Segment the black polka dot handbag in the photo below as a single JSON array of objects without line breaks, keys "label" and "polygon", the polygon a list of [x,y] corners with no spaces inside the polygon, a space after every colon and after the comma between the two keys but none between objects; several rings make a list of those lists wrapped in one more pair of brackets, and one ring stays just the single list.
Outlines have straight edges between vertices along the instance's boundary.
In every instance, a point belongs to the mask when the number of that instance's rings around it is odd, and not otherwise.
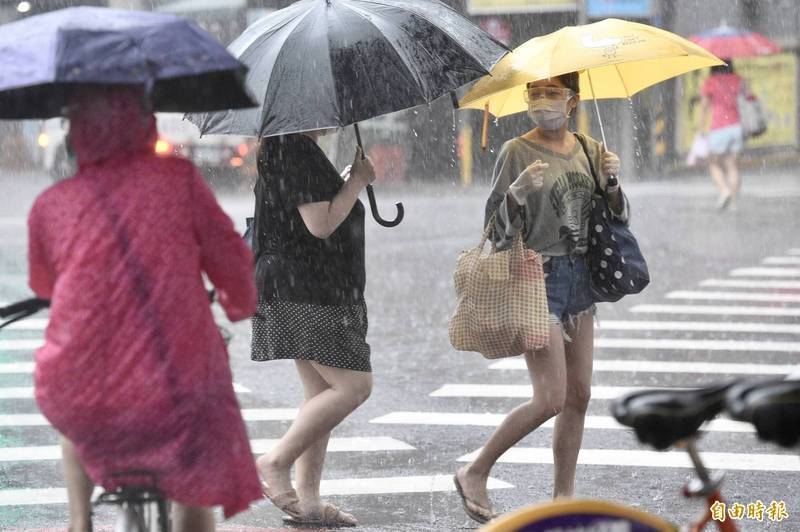
[{"label": "black polka dot handbag", "polygon": [[605,193],[600,187],[593,163],[584,140],[581,136],[576,135],[584,150],[594,179],[595,189],[592,197],[589,224],[587,259],[590,275],[592,295],[595,302],[614,302],[626,295],[639,293],[648,285],[650,278],[647,265],[636,239],[625,222],[613,216]]}]

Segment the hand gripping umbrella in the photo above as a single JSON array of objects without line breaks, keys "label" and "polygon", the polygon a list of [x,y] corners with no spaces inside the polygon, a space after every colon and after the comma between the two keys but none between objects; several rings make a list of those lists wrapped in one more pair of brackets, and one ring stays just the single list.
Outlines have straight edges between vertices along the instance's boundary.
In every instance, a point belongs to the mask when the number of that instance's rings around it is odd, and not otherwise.
[{"label": "hand gripping umbrella", "polygon": [[[485,74],[508,50],[455,10],[435,0],[302,0],[254,22],[228,49],[250,68],[245,82],[261,103],[260,109],[232,111],[189,116],[203,134],[232,134],[262,137],[353,125],[363,120],[427,103]],[[398,204],[398,217],[393,221],[385,221],[377,214],[372,186],[368,186],[374,219],[384,226],[398,225],[402,217],[402,205]]]},{"label": "hand gripping umbrella", "polygon": [[673,33],[643,24],[614,19],[606,19],[589,25],[566,27],[550,34],[532,39],[521,45],[501,60],[491,71],[491,76],[480,79],[461,100],[460,107],[477,109],[501,117],[527,110],[524,93],[527,82],[545,79],[572,72],[580,72],[580,98],[594,100],[604,144],[605,137],[597,101],[604,98],[628,98],[649,86],[696,69],[725,63],[701,47]]},{"label": "hand gripping umbrella", "polygon": [[194,112],[255,106],[243,83],[246,67],[228,53],[216,40],[193,23],[173,15],[92,7],[77,7],[51,12],[3,25],[0,30],[0,119],[48,118],[62,115],[72,89],[88,85],[145,85],[156,111]]}]

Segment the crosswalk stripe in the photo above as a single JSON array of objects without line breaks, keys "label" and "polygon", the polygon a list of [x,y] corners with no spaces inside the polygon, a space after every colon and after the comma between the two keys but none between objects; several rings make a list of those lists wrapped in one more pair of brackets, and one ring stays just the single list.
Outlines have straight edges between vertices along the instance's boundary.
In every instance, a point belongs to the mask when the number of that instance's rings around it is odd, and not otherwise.
[{"label": "crosswalk stripe", "polygon": [[800,342],[756,341],[732,340],[675,339],[625,338],[595,338],[594,343],[595,348],[634,349],[681,350],[735,351],[784,352],[800,352]]},{"label": "crosswalk stripe", "polygon": [[[663,373],[697,373],[735,375],[785,375],[797,371],[800,365],[775,364],[733,363],[671,361],[624,360],[594,359],[593,364],[593,372],[640,372]],[[522,358],[515,357],[502,360],[491,364],[489,368],[495,370],[527,370],[525,362]]]},{"label": "crosswalk stripe", "polygon": [[787,254],[792,255],[800,255],[800,248],[792,248],[787,251]]},{"label": "crosswalk stripe", "polygon": [[38,319],[24,319],[10,324],[3,329],[7,330],[28,330],[41,331],[45,329],[49,321],[50,320],[37,318]]},{"label": "crosswalk stripe", "polygon": [[712,315],[742,315],[765,316],[780,316],[795,317],[800,316],[800,308],[789,308],[758,306],[723,306],[701,305],[673,305],[651,304],[639,304],[631,308],[631,312],[640,313],[655,313],[668,314],[691,315],[703,314]]},{"label": "crosswalk stripe", "polygon": [[[585,465],[673,468],[694,468],[688,453],[681,451],[671,451],[663,452],[644,450],[620,449],[581,449],[578,458],[578,464]],[[800,456],[793,454],[769,454],[714,452],[701,451],[701,457],[706,467],[713,469],[761,471],[800,471]],[[553,464],[552,448],[513,447],[506,452],[498,461],[503,463],[526,464]],[[470,462],[477,456],[479,450],[459,458],[458,462]]]},{"label": "crosswalk stripe", "polygon": [[[34,387],[8,387],[6,388],[0,388],[0,399],[23,399],[34,398]],[[252,393],[250,389],[238,383],[234,383],[234,391],[239,394],[247,394]]]},{"label": "crosswalk stripe", "polygon": [[736,279],[707,279],[700,283],[701,287],[739,288],[784,289],[800,289],[800,281],[782,280],[758,280]]},{"label": "crosswalk stripe", "polygon": [[[481,397],[504,398],[530,398],[532,394],[532,385],[491,384],[446,384],[430,394],[431,397]],[[591,398],[600,400],[613,399],[620,397],[628,393],[646,389],[654,389],[658,387],[635,387],[613,386],[591,386]],[[669,390],[687,389],[685,388],[671,388]]]},{"label": "crosswalk stripe", "polygon": [[36,364],[32,362],[5,362],[0,365],[0,373],[33,373],[33,371],[36,366]]},{"label": "crosswalk stripe", "polygon": [[713,300],[735,301],[766,302],[800,303],[800,294],[759,293],[745,292],[696,291],[683,290],[670,292],[666,296],[667,299]]},{"label": "crosswalk stripe", "polygon": [[5,339],[0,341],[0,351],[34,350],[44,345],[44,339]]},{"label": "crosswalk stripe", "polygon": [[614,330],[637,331],[691,331],[714,332],[741,332],[787,334],[800,334],[800,324],[765,323],[751,322],[707,322],[685,321],[626,321],[602,320],[595,327],[599,331]]},{"label": "crosswalk stripe", "polygon": [[761,264],[770,265],[800,265],[800,256],[790,256],[788,257],[768,257],[763,260]]},{"label": "crosswalk stripe", "polygon": [[[320,496],[370,495],[389,494],[444,492],[455,491],[452,474],[440,475],[352,478],[332,480],[322,480],[320,487]],[[0,506],[22,506],[33,505],[66,504],[67,500],[66,488],[39,488],[37,489],[6,489],[0,490]],[[490,477],[486,487],[491,490],[513,488],[513,485]],[[98,488],[94,493],[95,498],[102,491]]]},{"label": "crosswalk stripe", "polygon": [[0,388],[0,399],[26,399],[34,397],[34,387],[6,387],[4,388]]},{"label": "crosswalk stripe", "polygon": [[[486,413],[434,412],[398,411],[370,420],[370,423],[379,424],[420,425],[460,426],[498,426],[507,414]],[[755,432],[754,428],[749,424],[728,419],[720,418],[711,421],[702,427],[704,431],[723,432]],[[585,428],[592,429],[617,430],[625,430],[629,428],[617,422],[612,416],[585,416]],[[551,419],[540,426],[548,428],[553,428],[555,420]]]},{"label": "crosswalk stripe", "polygon": [[[241,411],[244,421],[282,421],[293,420],[297,413],[297,409],[279,408],[265,408],[263,409],[242,409]],[[46,426],[50,424],[43,415],[36,413],[31,414],[0,414],[0,427],[25,426]]]},{"label": "crosswalk stripe", "polygon": [[[416,450],[413,446],[399,440],[389,437],[353,437],[351,438],[330,438],[327,449],[328,452],[368,452]],[[61,447],[57,445],[52,446],[12,447],[0,447],[0,462],[61,460]],[[254,454],[261,454],[269,451],[278,443],[279,439],[255,439],[250,441],[251,448]]]},{"label": "crosswalk stripe", "polygon": [[739,277],[745,276],[750,277],[800,277],[800,268],[782,268],[774,267],[770,268],[762,267],[752,267],[750,268],[741,268],[735,269],[730,272],[730,276]]},{"label": "crosswalk stripe", "polygon": [[16,226],[23,225],[23,226],[27,224],[27,219],[24,217],[0,217],[0,226]]}]

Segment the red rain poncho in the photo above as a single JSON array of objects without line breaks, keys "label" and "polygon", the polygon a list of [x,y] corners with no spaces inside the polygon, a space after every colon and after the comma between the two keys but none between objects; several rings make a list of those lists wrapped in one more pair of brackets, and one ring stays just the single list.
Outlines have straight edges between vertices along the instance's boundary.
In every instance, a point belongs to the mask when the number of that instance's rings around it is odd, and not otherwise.
[{"label": "red rain poncho", "polygon": [[78,158],[78,174],[46,190],[36,201],[29,216],[30,286],[39,297],[51,299],[50,321],[45,334],[45,345],[36,352],[35,395],[40,409],[54,427],[74,443],[82,463],[93,481],[113,489],[119,481],[109,478],[113,473],[144,469],[156,473],[159,486],[169,499],[191,506],[223,506],[227,517],[244,510],[262,494],[240,409],[234,392],[226,347],[216,327],[201,274],[205,272],[218,291],[220,303],[231,320],[243,320],[255,311],[257,298],[253,277],[253,257],[192,163],[176,157],[157,158],[153,148],[156,137],[154,115],[142,112],[142,92],[122,88],[82,90],[70,106],[70,142]]}]

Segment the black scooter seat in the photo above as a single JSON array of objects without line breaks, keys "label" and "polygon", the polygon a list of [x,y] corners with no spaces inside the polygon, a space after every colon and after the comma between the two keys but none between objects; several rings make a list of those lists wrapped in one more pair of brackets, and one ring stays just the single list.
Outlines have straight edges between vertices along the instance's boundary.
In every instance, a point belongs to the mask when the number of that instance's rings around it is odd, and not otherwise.
[{"label": "black scooter seat", "polygon": [[800,439],[800,380],[783,380],[753,381],[741,382],[730,389],[726,398],[726,406],[732,418],[751,423],[755,426],[759,437],[764,440],[771,441],[785,447],[794,447]]},{"label": "black scooter seat", "polygon": [[638,391],[626,395],[614,401],[611,406],[613,416],[621,423],[634,429],[639,441],[653,446],[659,450],[664,450],[680,441],[696,434],[701,425],[717,416],[724,409],[726,393],[735,381],[708,387],[688,390],[674,390],[662,389]]}]

